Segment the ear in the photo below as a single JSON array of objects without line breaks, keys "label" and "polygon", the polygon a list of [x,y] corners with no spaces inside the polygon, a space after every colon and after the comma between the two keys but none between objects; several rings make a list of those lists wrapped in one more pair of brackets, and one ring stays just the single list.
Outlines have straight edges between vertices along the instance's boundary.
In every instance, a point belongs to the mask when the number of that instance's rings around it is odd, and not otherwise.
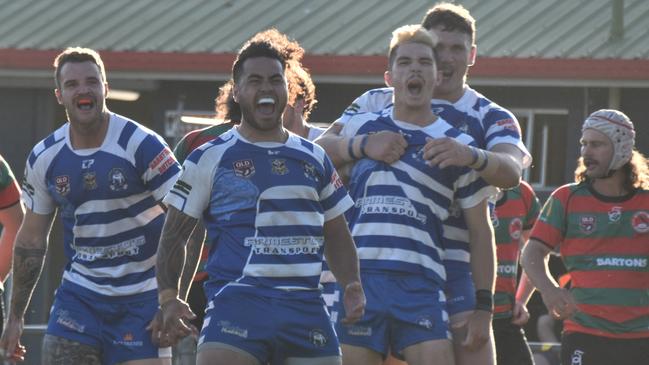
[{"label": "ear", "polygon": [[105,94],[104,94],[106,99],[107,98],[110,92],[110,90],[109,86],[107,82],[104,82]]},{"label": "ear", "polygon": [[391,72],[389,71],[385,71],[384,74],[384,81],[387,87],[392,87],[392,79]]},{"label": "ear", "polygon": [[61,92],[57,87],[54,91],[58,104],[60,105],[64,104],[62,102],[62,97]]},{"label": "ear", "polygon": [[237,84],[235,83],[234,82],[232,90],[232,95],[233,99],[236,103],[240,103],[239,102],[238,98],[239,99],[238,95],[239,89]]},{"label": "ear", "polygon": [[470,67],[474,65],[476,60],[477,54],[477,46],[472,44],[469,56],[468,65]]}]

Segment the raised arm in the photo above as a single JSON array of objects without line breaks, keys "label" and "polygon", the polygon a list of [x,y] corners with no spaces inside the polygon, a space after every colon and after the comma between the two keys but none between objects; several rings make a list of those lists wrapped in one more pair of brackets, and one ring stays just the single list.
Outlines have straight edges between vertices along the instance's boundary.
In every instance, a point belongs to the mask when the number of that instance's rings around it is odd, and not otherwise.
[{"label": "raised arm", "polygon": [[24,325],[24,316],[31,299],[33,292],[42,270],[48,244],[48,238],[53,220],[53,214],[43,215],[27,210],[22,223],[16,237],[14,250],[13,283],[9,314],[5,329],[0,340],[0,348],[6,354],[13,354],[21,348],[20,340]]},{"label": "raised arm", "polygon": [[325,251],[325,255],[327,263],[336,278],[338,282],[344,290],[344,295],[343,299],[346,313],[346,317],[342,323],[352,323],[360,319],[363,315],[366,302],[360,279],[359,262],[355,245],[343,214],[324,223]]}]

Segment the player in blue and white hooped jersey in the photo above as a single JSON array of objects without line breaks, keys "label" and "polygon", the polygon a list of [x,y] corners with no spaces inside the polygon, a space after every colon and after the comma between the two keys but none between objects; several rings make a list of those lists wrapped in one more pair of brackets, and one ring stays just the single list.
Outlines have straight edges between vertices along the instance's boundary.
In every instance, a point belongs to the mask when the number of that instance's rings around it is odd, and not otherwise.
[{"label": "player in blue and white hooped jersey", "polygon": [[205,287],[209,302],[198,346],[197,364],[289,364],[308,365],[341,363],[339,343],[320,294],[319,280],[324,252],[333,271],[343,286],[349,322],[353,322],[363,314],[365,299],[360,282],[356,251],[343,213],[353,204],[329,159],[322,148],[290,132],[283,127],[281,117],[287,98],[284,58],[272,43],[252,40],[243,46],[233,66],[234,98],[241,108],[242,118],[238,126],[196,149],[185,159],[183,173],[165,200],[169,207],[158,251],[158,265],[168,268],[157,273],[163,322],[162,334],[173,342],[189,332],[185,321],[193,316],[186,303],[178,298],[178,280],[184,264],[184,243],[201,217],[212,245],[206,267],[209,277]]},{"label": "player in blue and white hooped jersey", "polygon": [[161,364],[170,364],[171,348],[159,348],[151,342],[151,335],[145,329],[157,309],[155,271],[156,250],[165,214],[160,202],[171,188],[180,172],[180,167],[168,146],[160,136],[136,122],[111,112],[106,108],[105,99],[108,88],[101,59],[95,51],[82,48],[67,48],[55,60],[58,102],[65,107],[69,121],[36,145],[30,154],[26,164],[22,198],[27,211],[16,241],[14,280],[11,317],[2,341],[3,349],[11,349],[20,338],[22,326],[16,328],[16,323],[21,322],[41,268],[54,215],[57,210],[63,225],[64,252],[68,261],[52,307],[42,353],[44,363]]},{"label": "player in blue and white hooped jersey", "polygon": [[[365,316],[352,327],[336,322],[336,329],[343,344],[344,363],[378,364],[390,352],[406,359],[409,364],[454,364],[443,291],[446,275],[443,262],[442,223],[447,217],[452,203],[457,202],[470,218],[472,233],[482,243],[488,245],[490,235],[486,201],[493,191],[472,169],[465,167],[441,167],[429,165],[423,155],[426,147],[435,139],[450,137],[472,146],[472,137],[462,133],[434,114],[429,107],[430,96],[437,82],[434,50],[435,41],[432,35],[419,25],[411,25],[394,30],[390,46],[389,69],[385,74],[386,82],[395,88],[395,106],[378,113],[357,114],[345,121],[341,133],[346,142],[347,161],[352,163],[349,182],[350,193],[356,204],[347,214],[361,262],[361,274],[368,302]],[[400,135],[404,142],[403,151],[396,160],[389,163],[367,158],[366,141],[373,135],[379,135],[387,132]],[[339,304],[333,304],[341,316],[346,314]]]},{"label": "player in blue and white hooped jersey", "polygon": [[[468,166],[477,170],[482,178],[496,187],[507,188],[518,185],[523,169],[531,164],[531,158],[521,140],[519,124],[513,114],[469,87],[466,82],[468,70],[476,62],[475,21],[463,6],[441,2],[430,9],[421,24],[439,38],[436,50],[441,79],[433,94],[431,109],[455,127],[473,137],[479,150],[468,147],[452,139],[437,139],[423,155],[433,163],[442,166]],[[469,248],[468,236],[464,219],[458,209],[454,209],[454,213],[445,224],[446,265],[448,277],[446,292],[448,309],[453,330],[457,365],[482,364],[491,364],[495,362],[494,343],[488,316],[484,313],[472,310],[476,307],[474,284],[485,295],[494,288],[495,270],[494,248],[479,246]],[[393,104],[393,88],[381,88],[368,91],[356,99],[339,119],[342,121],[360,112],[378,112]],[[387,162],[391,162],[403,153],[403,138],[398,135],[378,134],[369,138],[367,150],[369,157]],[[341,158],[330,152],[332,159],[338,166],[338,159],[345,160],[344,147],[340,146]],[[323,138],[331,138],[340,127],[335,124]],[[484,340],[485,336],[490,336],[486,346],[479,346]],[[468,341],[463,341],[468,331]]]}]

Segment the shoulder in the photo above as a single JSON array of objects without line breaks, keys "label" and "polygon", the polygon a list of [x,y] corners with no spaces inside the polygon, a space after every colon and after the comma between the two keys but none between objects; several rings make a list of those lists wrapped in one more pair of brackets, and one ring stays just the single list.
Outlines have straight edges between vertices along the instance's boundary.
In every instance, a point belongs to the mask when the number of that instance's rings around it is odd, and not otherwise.
[{"label": "shoulder", "polygon": [[465,133],[454,127],[443,118],[439,117],[435,124],[438,124],[438,126],[446,137],[452,138],[463,144],[470,145],[475,145],[475,140],[469,134]]},{"label": "shoulder", "polygon": [[65,123],[65,124],[40,141],[32,148],[27,161],[29,167],[33,167],[37,161],[42,161],[48,157],[55,155],[65,143],[67,138],[67,131],[69,127],[69,123]]}]

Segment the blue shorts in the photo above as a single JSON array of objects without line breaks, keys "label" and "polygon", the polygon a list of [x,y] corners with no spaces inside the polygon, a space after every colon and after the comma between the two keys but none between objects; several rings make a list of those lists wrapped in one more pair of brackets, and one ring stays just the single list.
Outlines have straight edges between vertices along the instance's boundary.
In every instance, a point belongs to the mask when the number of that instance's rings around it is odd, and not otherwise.
[{"label": "blue shorts", "polygon": [[325,303],[330,316],[331,321],[334,325],[337,320],[338,313],[334,306],[336,302],[340,301],[342,297],[340,289],[335,282],[328,282],[324,283],[321,283],[322,287],[322,296]]},{"label": "blue shorts", "polygon": [[467,311],[474,311],[476,303],[475,294],[475,287],[472,279],[472,275],[470,271],[462,270],[452,270],[447,267],[447,281],[445,285],[446,305],[446,309],[449,315],[450,316]]},{"label": "blue shorts", "polygon": [[[93,295],[86,289],[79,287],[77,291],[60,287],[56,292],[55,300],[50,313],[47,334],[64,338],[97,348],[102,352],[102,364],[114,364],[132,360],[156,358],[171,358],[171,347],[159,348],[151,342],[151,332],[146,330],[146,326],[150,323],[158,309],[158,303],[155,291],[133,298],[115,298]],[[65,283],[68,287],[76,285]]]},{"label": "blue shorts", "polygon": [[368,273],[362,273],[361,278],[367,301],[365,313],[361,320],[352,325],[343,325],[339,320],[345,317],[344,305],[339,301],[334,304],[334,308],[338,313],[338,320],[335,327],[341,343],[371,349],[386,356],[390,352],[395,355],[400,355],[404,349],[412,345],[426,341],[451,338],[448,322],[448,316],[445,310],[445,298],[441,288],[429,280],[415,275],[403,275]]},{"label": "blue shorts", "polygon": [[304,358],[341,357],[340,346],[322,298],[317,294],[303,295],[287,293],[281,296],[262,295],[254,287],[229,286],[218,292],[211,299],[206,310],[206,315],[198,343],[198,351],[210,348],[234,348],[254,356],[261,363],[283,363],[286,358]]}]

